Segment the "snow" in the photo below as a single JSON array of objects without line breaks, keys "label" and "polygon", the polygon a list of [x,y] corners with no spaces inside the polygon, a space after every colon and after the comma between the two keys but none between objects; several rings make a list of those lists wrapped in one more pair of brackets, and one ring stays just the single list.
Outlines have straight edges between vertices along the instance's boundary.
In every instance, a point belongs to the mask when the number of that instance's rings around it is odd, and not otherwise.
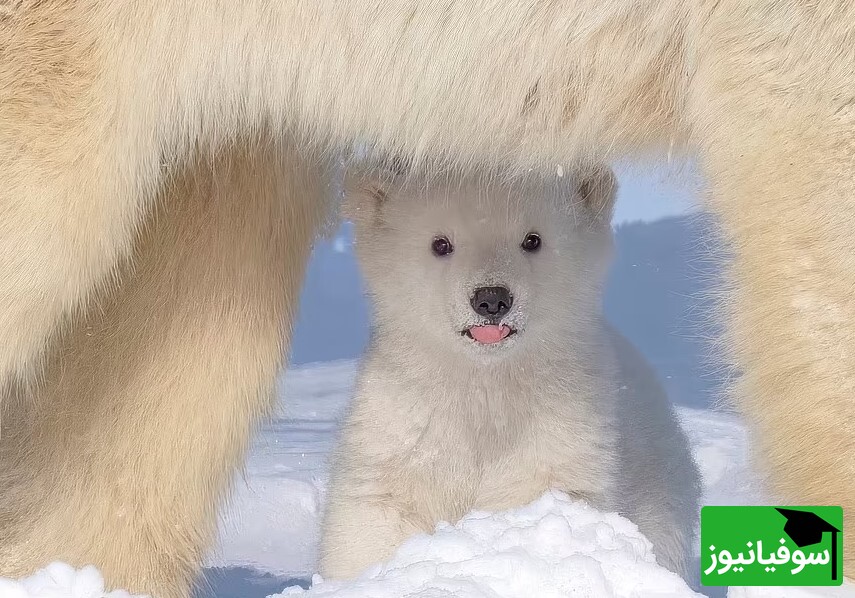
[{"label": "snow", "polygon": [[[648,544],[632,523],[613,514],[601,513],[554,491],[528,505],[502,513],[471,513],[456,524],[440,524],[435,533],[415,536],[404,543],[388,563],[375,565],[349,584],[313,578],[319,523],[324,503],[327,474],[326,459],[336,440],[337,422],[346,406],[356,374],[355,362],[341,361],[293,368],[279,380],[281,413],[263,428],[251,451],[245,473],[236,479],[234,496],[222,513],[219,544],[208,559],[206,577],[196,594],[197,598],[264,598],[271,595],[312,598],[361,596],[373,598],[478,598],[578,596],[586,598],[631,596],[640,598],[698,596],[681,579],[656,565]],[[748,437],[742,422],[733,413],[678,407],[678,414],[687,433],[706,486],[701,504],[762,504],[762,489],[750,481],[756,478],[748,470]],[[131,598],[124,592],[105,593],[101,577],[92,566],[77,571],[58,562],[21,581],[0,580],[0,598]],[[841,588],[732,588],[728,598],[810,598],[855,596],[852,586]],[[726,589],[694,588],[708,595],[725,596]]]},{"label": "snow", "polygon": [[32,576],[19,581],[0,578],[0,597],[5,598],[141,598],[120,590],[118,591],[105,592],[103,577],[94,566],[88,566],[78,570],[66,564],[59,562],[54,562]]},{"label": "snow", "polygon": [[527,506],[499,513],[472,512],[455,525],[441,523],[434,534],[422,534],[412,537],[402,545],[390,561],[370,568],[360,577],[350,582],[315,583],[311,590],[294,589],[283,592],[280,596],[332,597],[343,598],[370,596],[377,598],[434,598],[449,596],[464,598],[537,596],[543,598],[573,596],[612,596],[616,598],[638,596],[683,597],[696,596],[678,576],[657,565],[649,543],[632,523],[614,514],[603,514],[554,490]]}]

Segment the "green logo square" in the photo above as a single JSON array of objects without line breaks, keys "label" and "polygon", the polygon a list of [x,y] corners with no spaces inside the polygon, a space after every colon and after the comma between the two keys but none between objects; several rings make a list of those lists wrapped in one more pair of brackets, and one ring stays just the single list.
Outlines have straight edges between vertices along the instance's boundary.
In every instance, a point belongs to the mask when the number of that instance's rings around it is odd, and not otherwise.
[{"label": "green logo square", "polygon": [[842,586],[843,574],[843,509],[838,506],[805,506],[783,507],[761,506],[706,506],[701,509],[700,531],[701,551],[700,565],[702,586]]}]

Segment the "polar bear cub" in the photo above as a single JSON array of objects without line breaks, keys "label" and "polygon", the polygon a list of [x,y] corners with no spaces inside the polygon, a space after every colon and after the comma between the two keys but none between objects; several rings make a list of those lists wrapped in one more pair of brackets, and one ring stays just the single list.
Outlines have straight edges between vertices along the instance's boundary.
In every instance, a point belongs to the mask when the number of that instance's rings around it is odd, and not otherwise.
[{"label": "polar bear cub", "polygon": [[388,557],[411,534],[432,531],[439,521],[455,522],[472,509],[501,510],[525,504],[554,487],[602,509],[616,511],[635,522],[652,543],[659,563],[684,576],[698,510],[699,478],[685,438],[657,378],[636,349],[605,322],[601,307],[602,286],[611,258],[611,217],[617,183],[611,170],[597,166],[581,176],[549,179],[468,175],[427,182],[416,177],[353,177],[344,209],[355,225],[356,252],[374,307],[373,339],[358,376],[357,388],[334,456],[322,533],[320,573],[327,578],[347,578]]}]

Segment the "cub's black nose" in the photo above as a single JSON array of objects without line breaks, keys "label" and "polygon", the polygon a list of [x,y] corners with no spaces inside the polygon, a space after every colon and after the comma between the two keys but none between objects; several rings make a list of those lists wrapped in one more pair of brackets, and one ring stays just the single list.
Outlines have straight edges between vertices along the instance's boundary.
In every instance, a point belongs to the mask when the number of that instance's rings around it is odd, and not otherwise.
[{"label": "cub's black nose", "polygon": [[504,287],[482,287],[476,289],[470,301],[473,310],[479,315],[493,319],[498,319],[508,313],[513,303],[513,298],[509,290]]}]

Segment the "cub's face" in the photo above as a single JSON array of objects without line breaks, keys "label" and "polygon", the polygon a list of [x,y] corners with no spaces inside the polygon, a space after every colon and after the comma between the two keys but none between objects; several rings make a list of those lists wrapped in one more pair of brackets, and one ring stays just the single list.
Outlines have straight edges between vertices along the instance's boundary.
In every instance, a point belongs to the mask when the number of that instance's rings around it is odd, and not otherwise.
[{"label": "cub's face", "polygon": [[375,308],[376,323],[385,334],[399,335],[405,347],[443,353],[458,352],[475,359],[497,359],[520,351],[551,350],[599,315],[600,290],[611,247],[610,220],[616,189],[611,171],[599,170],[589,178],[504,182],[474,176],[425,185],[414,180],[381,185],[366,179],[352,185],[345,209],[356,225],[356,249]]}]

